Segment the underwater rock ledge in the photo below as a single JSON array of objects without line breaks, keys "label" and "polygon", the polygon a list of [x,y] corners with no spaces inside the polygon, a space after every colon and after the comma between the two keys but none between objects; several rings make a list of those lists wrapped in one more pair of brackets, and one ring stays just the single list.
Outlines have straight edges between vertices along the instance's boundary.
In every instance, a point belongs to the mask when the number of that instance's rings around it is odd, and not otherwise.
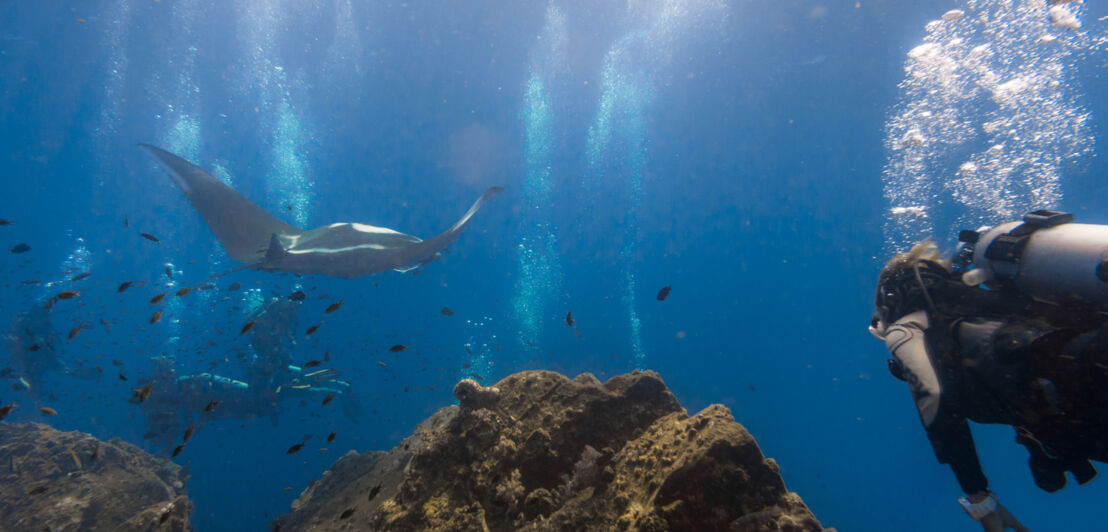
[{"label": "underwater rock ledge", "polygon": [[754,439],[722,405],[712,405],[690,418],[656,373],[635,371],[602,383],[586,372],[572,380],[551,371],[524,371],[510,376],[487,388],[467,378],[454,387],[460,405],[442,408],[419,426],[411,436],[389,452],[348,453],[302,492],[289,513],[274,520],[273,530],[355,530],[636,530],[823,531],[822,526],[797,494],[787,491],[775,461],[764,457]]},{"label": "underwater rock ledge", "polygon": [[105,442],[82,432],[63,432],[39,423],[0,423],[0,487],[0,530],[75,530],[152,531],[166,532],[191,530],[189,517],[192,507],[176,464],[155,457],[133,445],[118,439]]}]

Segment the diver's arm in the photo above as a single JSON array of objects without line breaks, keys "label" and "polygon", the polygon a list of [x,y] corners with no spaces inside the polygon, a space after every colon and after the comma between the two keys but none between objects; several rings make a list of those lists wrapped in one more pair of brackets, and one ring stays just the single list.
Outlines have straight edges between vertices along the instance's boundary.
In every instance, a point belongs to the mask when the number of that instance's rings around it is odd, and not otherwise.
[{"label": "diver's arm", "polygon": [[923,425],[939,462],[950,465],[964,492],[968,494],[987,492],[988,484],[980,465],[970,429],[966,420],[954,407],[942,402],[942,390],[939,376],[928,355],[924,332],[929,325],[926,313],[918,310],[899,319],[884,332],[886,347],[894,358],[910,387]]}]

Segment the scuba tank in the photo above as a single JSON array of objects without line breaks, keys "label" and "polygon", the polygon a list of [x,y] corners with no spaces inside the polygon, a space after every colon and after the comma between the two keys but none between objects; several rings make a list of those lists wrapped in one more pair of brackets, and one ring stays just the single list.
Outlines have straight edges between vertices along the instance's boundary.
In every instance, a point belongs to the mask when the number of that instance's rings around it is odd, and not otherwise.
[{"label": "scuba tank", "polygon": [[1044,210],[1027,213],[1021,222],[1009,222],[993,228],[983,228],[976,231],[962,231],[958,238],[961,243],[958,256],[966,270],[962,280],[971,287],[987,282],[990,286],[1013,287],[1038,300],[1056,304],[1084,303],[1108,309],[1108,226],[1072,223],[1073,214]]}]

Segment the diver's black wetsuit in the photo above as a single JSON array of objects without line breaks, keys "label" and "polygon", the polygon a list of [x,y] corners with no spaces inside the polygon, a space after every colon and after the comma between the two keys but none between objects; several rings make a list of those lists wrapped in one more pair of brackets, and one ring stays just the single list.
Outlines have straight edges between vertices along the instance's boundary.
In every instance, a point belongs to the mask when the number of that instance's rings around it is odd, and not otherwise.
[{"label": "diver's black wetsuit", "polygon": [[966,494],[987,490],[987,479],[983,473],[967,421],[1009,424],[1017,429],[1017,441],[1029,448],[1034,479],[1043,490],[1056,491],[1065,485],[1065,471],[1071,471],[1080,484],[1089,481],[1097,474],[1088,460],[1108,461],[1108,329],[1100,314],[1090,309],[1077,309],[1039,303],[1018,294],[1002,290],[991,291],[967,286],[952,274],[934,275],[939,267],[927,269],[931,275],[922,279],[931,302],[918,290],[911,290],[920,280],[905,278],[906,287],[898,292],[901,297],[885,339],[893,358],[888,362],[892,373],[911,385],[929,440],[940,463],[949,464]]}]

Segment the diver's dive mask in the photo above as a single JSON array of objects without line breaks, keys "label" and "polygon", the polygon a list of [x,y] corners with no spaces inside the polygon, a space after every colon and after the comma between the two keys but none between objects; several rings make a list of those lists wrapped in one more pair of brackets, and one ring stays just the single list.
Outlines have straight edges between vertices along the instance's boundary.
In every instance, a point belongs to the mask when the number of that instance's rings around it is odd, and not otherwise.
[{"label": "diver's dive mask", "polygon": [[940,264],[929,260],[917,260],[913,266],[906,266],[882,273],[875,296],[876,319],[888,326],[913,311],[922,309],[935,310],[928,290],[949,279],[949,271]]}]

